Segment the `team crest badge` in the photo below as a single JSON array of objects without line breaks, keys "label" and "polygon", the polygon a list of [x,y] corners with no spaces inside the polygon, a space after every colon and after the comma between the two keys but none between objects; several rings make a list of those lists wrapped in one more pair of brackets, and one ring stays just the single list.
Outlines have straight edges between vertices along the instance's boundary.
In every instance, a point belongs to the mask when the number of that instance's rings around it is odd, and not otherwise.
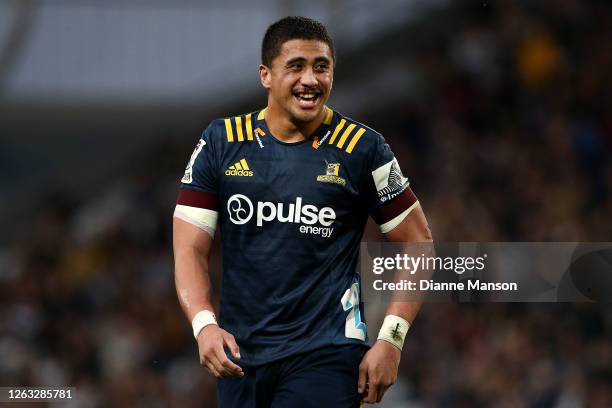
[{"label": "team crest badge", "polygon": [[326,175],[317,175],[317,181],[322,182],[333,183],[338,184],[344,186],[346,183],[346,179],[339,177],[340,167],[340,163],[330,163],[326,161]]}]

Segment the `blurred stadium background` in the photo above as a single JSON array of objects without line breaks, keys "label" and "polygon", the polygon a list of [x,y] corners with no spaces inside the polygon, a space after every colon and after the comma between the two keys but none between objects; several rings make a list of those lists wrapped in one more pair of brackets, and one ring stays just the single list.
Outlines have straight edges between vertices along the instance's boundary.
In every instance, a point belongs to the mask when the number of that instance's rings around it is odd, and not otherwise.
[{"label": "blurred stadium background", "polygon": [[[0,289],[0,385],[76,385],[78,397],[66,407],[214,407],[214,381],[198,365],[196,346],[174,293],[170,224],[179,180],[199,134],[210,120],[263,107],[266,99],[257,79],[260,40],[267,25],[283,15],[300,14],[323,20],[336,37],[339,59],[330,106],[379,130],[387,137],[423,204],[437,241],[612,241],[612,7],[608,1],[544,0],[366,2],[362,0],[227,2],[141,0],[135,1],[5,0],[0,3]],[[608,304],[425,304],[408,338],[398,380],[382,407],[612,407],[612,310]],[[378,325],[382,310],[370,310],[369,320]],[[218,286],[219,260],[214,258],[211,270]],[[371,225],[365,239],[381,239]]]}]

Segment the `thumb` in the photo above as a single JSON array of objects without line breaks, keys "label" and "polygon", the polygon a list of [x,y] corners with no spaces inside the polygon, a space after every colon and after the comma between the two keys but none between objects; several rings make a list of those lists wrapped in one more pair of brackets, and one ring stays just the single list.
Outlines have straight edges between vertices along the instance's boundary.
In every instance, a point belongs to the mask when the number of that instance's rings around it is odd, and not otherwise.
[{"label": "thumb", "polygon": [[240,359],[241,358],[238,345],[237,344],[233,335],[229,334],[224,337],[224,339],[225,343],[229,349],[231,353],[236,359]]},{"label": "thumb", "polygon": [[359,367],[358,388],[358,392],[359,394],[363,394],[366,388],[367,376],[368,369],[366,364],[362,363]]}]

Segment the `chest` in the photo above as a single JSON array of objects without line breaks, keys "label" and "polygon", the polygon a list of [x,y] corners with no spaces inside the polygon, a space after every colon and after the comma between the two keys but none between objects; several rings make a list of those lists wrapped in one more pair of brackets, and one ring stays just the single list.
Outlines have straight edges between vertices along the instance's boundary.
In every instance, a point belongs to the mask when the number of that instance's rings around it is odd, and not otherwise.
[{"label": "chest", "polygon": [[220,197],[225,200],[236,194],[241,194],[257,201],[267,201],[290,204],[299,200],[317,205],[331,205],[349,208],[354,205],[362,190],[363,166],[348,161],[343,152],[336,149],[314,149],[306,143],[298,146],[287,146],[269,145],[264,148],[252,145],[233,150],[224,156],[219,177]]}]

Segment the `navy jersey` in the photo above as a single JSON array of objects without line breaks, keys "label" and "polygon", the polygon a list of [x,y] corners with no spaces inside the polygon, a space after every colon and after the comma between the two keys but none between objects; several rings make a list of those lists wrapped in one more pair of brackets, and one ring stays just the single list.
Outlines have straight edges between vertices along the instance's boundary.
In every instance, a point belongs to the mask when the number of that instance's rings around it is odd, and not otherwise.
[{"label": "navy jersey", "polygon": [[179,206],[215,212],[221,230],[222,268],[220,326],[234,335],[240,348],[242,366],[255,366],[331,344],[368,344],[357,264],[360,243],[368,216],[372,215],[384,233],[396,226],[418,203],[383,137],[373,130],[326,107],[326,116],[322,125],[306,140],[295,143],[284,143],[274,137],[266,125],[265,109],[245,115],[213,121],[202,134],[184,175],[178,200]]}]

